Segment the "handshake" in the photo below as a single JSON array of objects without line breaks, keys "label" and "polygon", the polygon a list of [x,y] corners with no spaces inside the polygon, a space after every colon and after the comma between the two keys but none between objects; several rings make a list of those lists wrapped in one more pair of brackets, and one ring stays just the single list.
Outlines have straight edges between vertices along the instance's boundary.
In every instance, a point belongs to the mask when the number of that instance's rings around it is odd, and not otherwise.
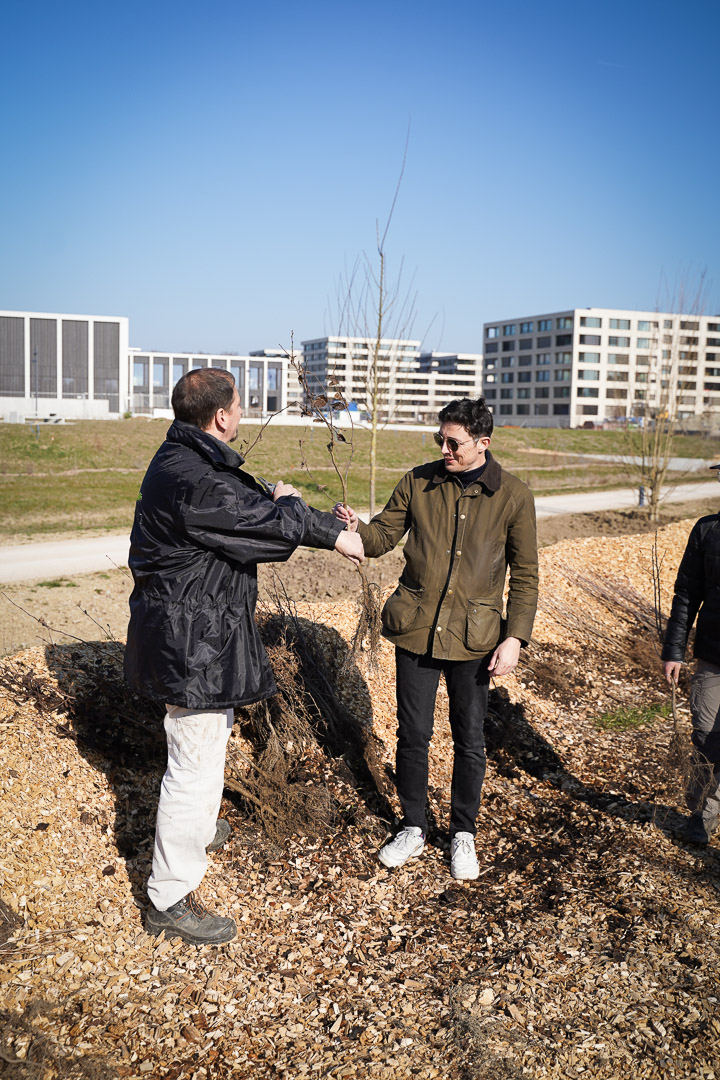
[{"label": "handshake", "polygon": [[357,565],[361,564],[365,557],[362,541],[358,531],[358,516],[356,512],[340,503],[336,503],[333,509],[334,516],[345,523],[346,530],[339,534],[334,548],[339,551]]},{"label": "handshake", "polygon": [[[337,551],[359,567],[364,561],[365,557],[362,540],[357,531],[358,527],[358,514],[341,503],[337,503],[333,509],[334,516],[345,523],[347,528],[338,535],[334,546]],[[272,485],[260,478],[265,485],[270,496],[275,501],[284,496],[303,498],[301,494],[294,486],[280,481]]]}]

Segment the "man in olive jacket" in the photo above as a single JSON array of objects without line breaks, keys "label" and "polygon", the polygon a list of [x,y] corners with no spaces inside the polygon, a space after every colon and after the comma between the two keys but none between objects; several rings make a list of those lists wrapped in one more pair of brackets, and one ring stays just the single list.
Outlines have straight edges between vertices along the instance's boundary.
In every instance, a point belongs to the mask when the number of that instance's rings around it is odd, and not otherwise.
[{"label": "man in olive jacket", "polygon": [[134,580],[125,661],[126,680],[139,692],[165,704],[168,762],[160,793],[145,929],[196,944],[228,942],[236,935],[234,920],[210,914],[194,894],[207,868],[207,852],[219,849],[230,833],[228,823],[218,818],[223,786],[226,745],[232,728],[234,708],[268,697],[277,689],[254,619],[257,596],[257,562],[286,561],[298,545],[337,549],[357,563],[363,559],[361,540],[344,531],[335,517],[307,507],[294,487],[279,482],[272,491],[240,468],[244,459],[228,445],[236,438],[241,411],[238,393],[230,373],[215,369],[196,369],[181,377],[171,397],[176,419],[146,472],[136,506],[129,561]]},{"label": "man in olive jacket", "polygon": [[[697,615],[697,625],[693,653],[697,662],[691,685],[692,747],[691,768],[685,795],[691,814],[685,825],[683,837],[687,842],[703,846],[709,842],[720,821],[720,515],[714,514],[699,519],[692,529],[677,575],[671,612],[666,630],[662,654],[665,677],[670,685],[678,681],[690,632]],[[720,480],[720,465],[712,465],[716,475]]]},{"label": "man in olive jacket", "polygon": [[[436,693],[441,672],[445,677],[449,698],[449,716],[454,743],[454,762],[451,793],[451,872],[457,880],[479,876],[474,840],[486,763],[484,737],[489,678],[510,673],[518,662],[520,647],[529,641],[537,604],[538,570],[534,501],[526,485],[500,467],[488,450],[493,427],[493,416],[482,398],[454,400],[439,413],[440,431],[435,435],[443,460],[415,467],[401,479],[384,509],[365,525],[353,510],[337,505],[334,513],[361,534],[366,555],[375,558],[391,550],[407,532],[404,572],[383,610],[384,636],[395,644],[398,735],[396,758],[397,791],[405,815],[399,832],[378,854],[385,866],[399,866],[422,853],[425,841],[429,746],[432,734]],[[510,573],[506,620],[503,616],[503,594],[508,566]]]}]

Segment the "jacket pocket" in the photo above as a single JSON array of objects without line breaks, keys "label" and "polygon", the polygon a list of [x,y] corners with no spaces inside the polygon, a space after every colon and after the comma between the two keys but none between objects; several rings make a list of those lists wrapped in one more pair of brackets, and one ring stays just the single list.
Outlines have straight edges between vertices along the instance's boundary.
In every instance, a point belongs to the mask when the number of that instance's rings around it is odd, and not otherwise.
[{"label": "jacket pocket", "polygon": [[382,617],[385,628],[396,633],[400,633],[410,630],[416,622],[424,594],[424,588],[412,589],[400,583],[395,591],[388,599],[384,607]]},{"label": "jacket pocket", "polygon": [[476,598],[468,601],[465,637],[465,644],[469,650],[479,652],[491,650],[497,645],[501,637],[502,619],[502,612],[498,601],[486,598]]}]

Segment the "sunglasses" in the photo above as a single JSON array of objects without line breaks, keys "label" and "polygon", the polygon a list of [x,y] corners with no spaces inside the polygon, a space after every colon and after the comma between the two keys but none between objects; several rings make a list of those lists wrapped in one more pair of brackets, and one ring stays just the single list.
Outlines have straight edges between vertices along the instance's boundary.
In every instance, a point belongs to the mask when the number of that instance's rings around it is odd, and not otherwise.
[{"label": "sunglasses", "polygon": [[445,437],[437,431],[433,436],[435,442],[440,448],[445,443],[453,453],[457,452],[460,446],[465,445],[470,442],[474,442],[477,440],[465,440],[461,442],[454,438],[450,437]]}]

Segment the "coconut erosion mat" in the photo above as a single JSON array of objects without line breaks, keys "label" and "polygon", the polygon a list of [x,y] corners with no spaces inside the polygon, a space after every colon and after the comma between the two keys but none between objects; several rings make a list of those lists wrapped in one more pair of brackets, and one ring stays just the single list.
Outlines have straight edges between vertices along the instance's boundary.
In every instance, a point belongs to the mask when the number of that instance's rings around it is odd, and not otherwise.
[{"label": "coconut erosion mat", "polygon": [[229,751],[223,812],[235,830],[228,845],[213,857],[201,894],[209,907],[236,918],[239,937],[227,946],[198,948],[146,935],[142,923],[164,749],[160,714],[122,687],[122,644],[110,641],[36,647],[0,663],[0,727],[4,754],[0,862],[0,1076],[16,1078],[338,1078],[683,1077],[720,1078],[720,848],[690,848],[675,837],[684,818],[682,795],[688,743],[687,685],[681,685],[673,714],[658,660],[658,606],[665,612],[691,523],[685,521],[650,535],[565,541],[541,551],[541,605],[534,637],[516,673],[493,687],[487,730],[489,765],[478,830],[479,879],[461,885],[450,878],[447,836],[452,747],[441,689],[430,767],[430,838],[422,858],[391,872],[376,857],[398,811],[393,785],[394,689],[392,649],[381,642],[376,662],[349,647],[358,621],[357,602],[293,605],[280,590],[258,615],[281,692],[269,704],[239,711]]}]

